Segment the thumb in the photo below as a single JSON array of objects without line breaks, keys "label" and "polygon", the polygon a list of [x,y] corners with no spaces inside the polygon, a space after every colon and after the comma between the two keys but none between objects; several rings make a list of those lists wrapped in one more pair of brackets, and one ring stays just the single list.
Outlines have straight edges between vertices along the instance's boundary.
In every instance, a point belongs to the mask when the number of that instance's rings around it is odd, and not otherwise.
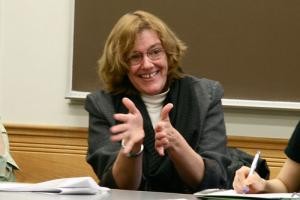
[{"label": "thumb", "polygon": [[160,147],[156,147],[156,149],[158,153],[160,156],[164,156],[164,147],[162,146]]},{"label": "thumb", "polygon": [[166,104],[163,108],[162,107],[160,118],[162,120],[169,120],[169,113],[173,107],[173,104],[171,103]]}]

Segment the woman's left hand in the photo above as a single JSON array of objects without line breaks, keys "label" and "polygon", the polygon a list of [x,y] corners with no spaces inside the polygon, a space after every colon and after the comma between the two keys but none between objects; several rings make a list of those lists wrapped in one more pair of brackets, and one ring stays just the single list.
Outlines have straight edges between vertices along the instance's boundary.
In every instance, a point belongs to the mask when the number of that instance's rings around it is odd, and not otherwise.
[{"label": "woman's left hand", "polygon": [[169,113],[173,107],[173,104],[169,103],[163,107],[161,113],[160,119],[157,124],[155,128],[155,147],[159,155],[163,156],[164,154],[164,150],[168,148],[173,144],[175,144],[176,139],[179,133],[178,132],[172,125],[169,118]]}]

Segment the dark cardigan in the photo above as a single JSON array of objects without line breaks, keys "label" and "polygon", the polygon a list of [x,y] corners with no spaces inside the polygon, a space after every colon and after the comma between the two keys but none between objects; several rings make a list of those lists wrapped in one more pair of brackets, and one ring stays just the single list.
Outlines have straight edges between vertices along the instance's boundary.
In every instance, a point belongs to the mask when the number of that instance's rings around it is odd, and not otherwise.
[{"label": "dark cardigan", "polygon": [[[144,130],[145,132],[143,160],[143,173],[142,182],[139,189],[142,190],[185,193],[192,193],[203,189],[217,187],[222,188],[226,187],[228,179],[227,174],[227,167],[231,162],[227,155],[227,141],[221,100],[223,93],[223,89],[219,83],[208,79],[200,79],[188,76],[178,80],[174,81],[166,98],[165,103],[173,103],[174,107],[170,114],[170,119],[172,124],[183,136],[191,147],[204,159],[205,167],[205,172],[203,180],[197,188],[190,188],[182,181],[172,162],[167,155],[160,157],[154,149],[154,132],[149,115],[143,102],[139,96],[128,96],[134,102],[144,118]],[[112,188],[117,188],[111,172],[111,168],[121,147],[120,142],[113,143],[109,140],[110,136],[109,128],[116,123],[112,117],[114,113],[119,112],[127,113],[121,102],[122,95],[115,96],[102,91],[98,91],[87,96],[85,107],[89,114],[89,128],[88,147],[87,162],[92,166],[100,181],[100,185]]]}]

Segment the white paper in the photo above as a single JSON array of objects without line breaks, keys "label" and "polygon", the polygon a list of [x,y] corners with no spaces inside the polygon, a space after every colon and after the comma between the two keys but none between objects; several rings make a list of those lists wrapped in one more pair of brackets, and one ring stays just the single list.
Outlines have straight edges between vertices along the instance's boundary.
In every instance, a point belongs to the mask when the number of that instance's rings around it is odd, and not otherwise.
[{"label": "white paper", "polygon": [[75,177],[71,178],[68,178],[56,179],[38,183],[33,184],[29,183],[5,182],[0,183],[0,191],[4,191],[25,192],[47,192],[63,194],[95,194],[99,192],[106,192],[110,190],[109,188],[101,187],[95,182],[93,178],[89,177]]},{"label": "white paper", "polygon": [[201,191],[193,194],[197,197],[229,197],[242,198],[265,199],[286,199],[284,198],[293,199],[299,199],[299,196],[297,195],[293,195],[293,193],[273,193],[255,194],[239,194],[237,193],[233,190],[218,190],[214,189],[210,191]]}]

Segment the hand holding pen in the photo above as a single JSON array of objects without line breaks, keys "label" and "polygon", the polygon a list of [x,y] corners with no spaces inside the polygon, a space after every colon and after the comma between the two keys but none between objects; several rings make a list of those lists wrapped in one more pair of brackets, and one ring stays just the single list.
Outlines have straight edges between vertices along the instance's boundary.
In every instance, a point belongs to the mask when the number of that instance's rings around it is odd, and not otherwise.
[{"label": "hand holding pen", "polygon": [[234,190],[238,193],[257,193],[263,191],[265,187],[265,180],[260,177],[256,172],[255,174],[255,169],[256,169],[260,154],[259,150],[254,157],[253,161],[250,168],[245,166],[241,167],[240,169],[236,171],[235,177],[233,182],[233,186]]},{"label": "hand holding pen", "polygon": [[[257,151],[257,152],[254,157],[253,161],[251,165],[249,173],[247,177],[247,179],[254,174],[255,171],[257,166],[258,160],[260,155],[260,151]],[[248,193],[249,191],[249,186],[247,185],[245,185],[243,189],[243,193]]]}]

